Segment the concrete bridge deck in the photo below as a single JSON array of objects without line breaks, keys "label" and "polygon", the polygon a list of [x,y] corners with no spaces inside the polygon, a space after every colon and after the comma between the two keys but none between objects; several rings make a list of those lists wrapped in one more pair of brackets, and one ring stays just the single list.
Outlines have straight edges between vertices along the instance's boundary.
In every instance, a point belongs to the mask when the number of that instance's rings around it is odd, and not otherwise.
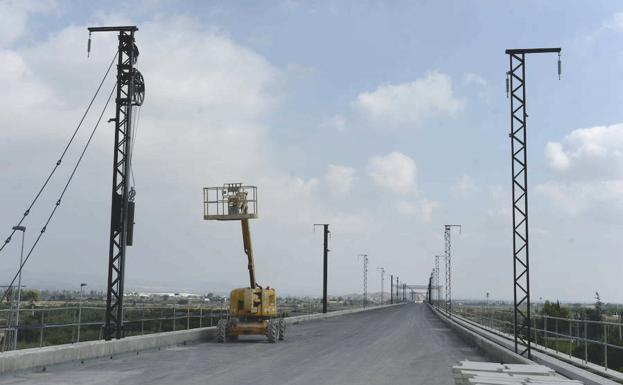
[{"label": "concrete bridge deck", "polygon": [[78,385],[115,384],[175,385],[198,384],[241,385],[364,384],[403,384],[454,385],[451,366],[464,359],[485,361],[489,359],[464,342],[423,304],[408,304],[403,306],[393,307],[293,325],[289,327],[287,341],[271,344],[261,337],[241,337],[239,342],[220,344],[213,342],[200,343],[126,355],[109,359],[97,359],[78,364],[50,366],[45,372],[23,372],[0,376],[0,384],[74,384]]}]

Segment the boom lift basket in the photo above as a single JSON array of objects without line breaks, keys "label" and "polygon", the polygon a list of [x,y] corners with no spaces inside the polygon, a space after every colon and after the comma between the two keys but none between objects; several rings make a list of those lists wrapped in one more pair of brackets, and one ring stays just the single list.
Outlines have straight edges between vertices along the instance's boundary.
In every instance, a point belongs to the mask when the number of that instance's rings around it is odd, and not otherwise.
[{"label": "boom lift basket", "polygon": [[204,199],[204,220],[230,220],[253,219],[257,218],[257,186],[246,186],[241,183],[227,183],[220,187],[207,187],[203,189]]}]

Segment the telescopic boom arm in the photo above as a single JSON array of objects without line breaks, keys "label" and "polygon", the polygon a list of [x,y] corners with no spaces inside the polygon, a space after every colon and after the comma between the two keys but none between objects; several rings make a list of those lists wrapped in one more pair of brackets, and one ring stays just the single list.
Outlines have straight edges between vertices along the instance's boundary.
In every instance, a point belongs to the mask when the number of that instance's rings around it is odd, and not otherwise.
[{"label": "telescopic boom arm", "polygon": [[241,223],[243,239],[244,250],[247,255],[248,259],[248,266],[250,282],[250,286],[253,290],[257,285],[255,277],[254,265],[253,252],[250,231],[249,224],[249,220],[246,218],[241,219]]}]

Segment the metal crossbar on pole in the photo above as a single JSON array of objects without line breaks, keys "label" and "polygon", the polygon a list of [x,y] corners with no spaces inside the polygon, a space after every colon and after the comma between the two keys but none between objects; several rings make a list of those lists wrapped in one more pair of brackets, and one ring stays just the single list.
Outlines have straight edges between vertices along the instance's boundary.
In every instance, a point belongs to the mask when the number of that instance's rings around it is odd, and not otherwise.
[{"label": "metal crossbar on pole", "polygon": [[558,53],[559,57],[558,66],[558,73],[560,77],[560,48],[532,48],[530,49],[509,49],[505,51],[509,58],[509,69],[506,82],[507,94],[510,93],[510,108],[511,122],[510,126],[511,156],[512,188],[513,258],[514,325],[514,344],[515,352],[531,358],[530,288],[529,259],[529,234],[527,156],[527,126],[526,93],[526,54],[545,53]]}]

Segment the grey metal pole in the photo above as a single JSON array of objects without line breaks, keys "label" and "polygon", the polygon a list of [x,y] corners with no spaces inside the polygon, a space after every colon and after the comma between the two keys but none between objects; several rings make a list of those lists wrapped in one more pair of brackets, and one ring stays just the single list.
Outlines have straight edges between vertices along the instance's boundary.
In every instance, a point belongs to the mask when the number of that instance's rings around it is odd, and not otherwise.
[{"label": "grey metal pole", "polygon": [[549,348],[548,338],[547,323],[547,318],[548,318],[545,314],[544,316],[544,329],[545,339],[545,343],[546,351],[548,347]]},{"label": "grey metal pole", "polygon": [[604,324],[604,370],[607,371],[608,369],[608,325],[606,324]]},{"label": "grey metal pole", "polygon": [[83,302],[83,288],[88,285],[85,283],[81,283],[80,286],[80,294],[79,303],[78,322],[77,341],[78,342],[80,342],[81,322],[82,300]]},{"label": "grey metal pole", "polygon": [[19,269],[18,280],[18,288],[16,312],[15,324],[14,341],[14,350],[17,350],[18,333],[19,323],[19,315],[21,303],[21,289],[22,271],[24,248],[24,243],[26,227],[24,226],[14,226],[12,230],[21,231],[22,233],[22,237],[21,248]]},{"label": "grey metal pole", "polygon": [[584,358],[585,364],[588,363],[588,359],[587,340],[587,322],[585,317],[584,322]]},{"label": "grey metal pole", "polygon": [[43,345],[43,341],[44,325],[44,312],[45,311],[41,310],[41,319],[40,336],[40,347],[44,346]]},{"label": "grey metal pole", "polygon": [[323,307],[322,312],[327,314],[328,308],[328,254],[329,250],[328,245],[329,225],[324,223],[323,228],[324,226],[323,261]]},{"label": "grey metal pole", "polygon": [[377,271],[378,269],[381,273],[381,305],[384,304],[384,279],[385,269],[382,267],[377,267]]},{"label": "grey metal pole", "polygon": [[390,288],[390,304],[392,304],[394,303],[393,294],[393,275],[390,275],[390,283],[391,281]]}]

